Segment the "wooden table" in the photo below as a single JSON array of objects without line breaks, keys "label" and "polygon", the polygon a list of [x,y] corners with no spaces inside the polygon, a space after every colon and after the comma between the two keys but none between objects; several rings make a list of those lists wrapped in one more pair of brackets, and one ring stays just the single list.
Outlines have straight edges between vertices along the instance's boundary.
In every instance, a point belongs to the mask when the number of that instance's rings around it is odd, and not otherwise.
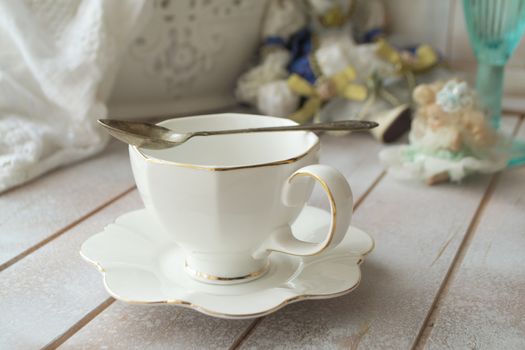
[{"label": "wooden table", "polygon": [[[126,148],[115,142],[102,154],[81,163],[60,169],[26,185],[12,190],[0,196],[0,349],[71,348],[93,349],[288,348],[305,349],[330,348],[367,349],[449,348],[456,349],[525,349],[525,167],[508,170],[500,174],[470,178],[461,185],[447,184],[432,187],[398,182],[383,171],[376,154],[383,147],[366,134],[355,134],[350,137],[338,138],[324,135],[322,139],[322,162],[340,168],[352,185],[356,200],[353,224],[369,232],[376,240],[376,248],[362,266],[362,282],[357,290],[345,296],[329,300],[307,301],[290,305],[272,315],[253,320],[222,320],[203,315],[193,310],[164,305],[154,306],[127,305],[108,296],[99,273],[80,258],[78,251],[82,242],[125,212],[143,207],[132,179]],[[504,118],[504,128],[525,140],[525,124],[518,112]],[[315,191],[312,204],[326,207],[322,193]]]}]

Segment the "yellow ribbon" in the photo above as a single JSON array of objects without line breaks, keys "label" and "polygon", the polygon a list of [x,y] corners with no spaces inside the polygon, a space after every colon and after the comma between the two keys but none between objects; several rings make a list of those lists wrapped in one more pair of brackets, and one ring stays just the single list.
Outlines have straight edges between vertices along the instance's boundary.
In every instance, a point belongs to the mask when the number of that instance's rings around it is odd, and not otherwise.
[{"label": "yellow ribbon", "polygon": [[[326,10],[321,14],[317,14],[317,17],[321,25],[327,28],[332,28],[341,27],[350,19],[354,12],[355,4],[355,0],[349,1],[346,13],[343,12],[344,8],[343,4],[336,5]],[[315,14],[319,11],[312,7],[309,1],[306,1],[306,3],[309,8],[309,13]]]},{"label": "yellow ribbon", "polygon": [[[304,123],[309,121],[319,110],[322,106],[323,100],[316,87],[300,76],[296,74],[292,74],[287,81],[288,85],[292,91],[299,95],[308,98],[299,110],[288,117],[299,123]],[[335,89],[336,95],[348,99],[362,101],[367,98],[367,88],[363,85],[351,83],[356,77],[356,71],[350,66],[340,72],[326,79]],[[321,77],[318,81],[323,81]]]},{"label": "yellow ribbon", "polygon": [[384,39],[382,38],[378,39],[378,45],[377,54],[383,59],[393,64],[396,70],[401,74],[412,73],[421,73],[433,67],[437,64],[439,59],[437,54],[431,46],[424,44],[418,47],[413,57],[407,57],[393,47]]},{"label": "yellow ribbon", "polygon": [[319,20],[323,26],[328,27],[340,27],[345,23],[347,19],[347,15],[343,14],[340,8],[338,7],[332,7],[334,8],[328,9],[323,15],[319,16]]}]

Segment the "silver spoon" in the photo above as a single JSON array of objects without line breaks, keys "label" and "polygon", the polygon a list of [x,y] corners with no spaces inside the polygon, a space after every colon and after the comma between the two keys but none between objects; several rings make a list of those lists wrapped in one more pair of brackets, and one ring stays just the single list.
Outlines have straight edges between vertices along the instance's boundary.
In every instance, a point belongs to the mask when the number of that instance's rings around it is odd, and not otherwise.
[{"label": "silver spoon", "polygon": [[206,136],[230,134],[262,132],[291,131],[305,130],[312,131],[342,130],[347,131],[358,131],[371,129],[378,126],[377,122],[352,120],[302,125],[278,126],[228,130],[206,131],[200,131],[180,133],[161,126],[149,123],[107,119],[99,119],[98,122],[114,137],[125,143],[139,147],[149,149],[162,149],[174,147],[180,145],[195,136]]}]

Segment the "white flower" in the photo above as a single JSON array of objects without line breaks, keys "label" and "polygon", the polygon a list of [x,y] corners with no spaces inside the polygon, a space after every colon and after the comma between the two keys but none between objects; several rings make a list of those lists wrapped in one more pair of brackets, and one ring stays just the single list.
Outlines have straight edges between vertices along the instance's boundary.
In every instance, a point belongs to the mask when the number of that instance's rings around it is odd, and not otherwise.
[{"label": "white flower", "polygon": [[436,97],[437,103],[445,112],[449,113],[456,112],[473,104],[473,99],[472,94],[466,82],[459,82],[452,80],[447,82],[443,88],[438,92]]}]

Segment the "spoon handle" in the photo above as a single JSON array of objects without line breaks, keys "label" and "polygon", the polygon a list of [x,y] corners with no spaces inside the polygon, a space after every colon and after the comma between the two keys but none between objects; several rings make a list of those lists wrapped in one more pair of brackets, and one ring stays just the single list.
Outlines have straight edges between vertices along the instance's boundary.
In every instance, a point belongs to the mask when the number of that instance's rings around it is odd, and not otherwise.
[{"label": "spoon handle", "polygon": [[330,122],[301,125],[295,125],[279,126],[267,127],[251,128],[227,130],[207,131],[199,131],[192,133],[192,136],[205,136],[227,134],[229,134],[263,132],[294,131],[332,131],[336,130],[355,131],[366,130],[374,128],[379,125],[375,122],[354,120],[347,120],[343,121]]}]

